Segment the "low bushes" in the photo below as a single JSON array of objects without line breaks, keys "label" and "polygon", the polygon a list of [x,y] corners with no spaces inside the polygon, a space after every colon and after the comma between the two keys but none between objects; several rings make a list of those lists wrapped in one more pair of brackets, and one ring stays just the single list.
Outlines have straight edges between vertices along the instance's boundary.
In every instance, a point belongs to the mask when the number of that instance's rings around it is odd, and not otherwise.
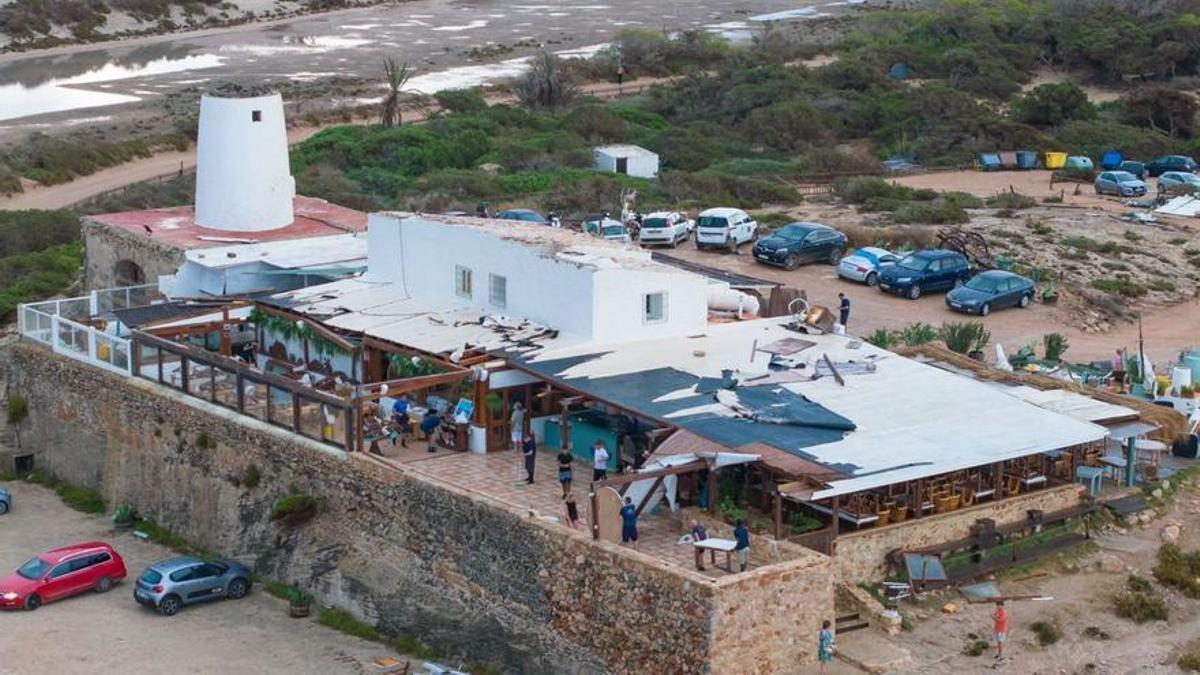
[{"label": "low bushes", "polygon": [[1114,608],[1117,615],[1129,619],[1139,624],[1151,621],[1167,621],[1169,613],[1169,609],[1164,598],[1154,590],[1152,584],[1147,580],[1136,576],[1130,575],[1127,580],[1125,588],[1114,597]]},{"label": "low bushes", "polygon": [[301,492],[293,486],[290,493],[274,503],[270,516],[271,521],[292,525],[296,525],[310,520],[317,515],[323,506],[323,500],[310,494]]},{"label": "low bushes", "polygon": [[1159,550],[1157,563],[1153,570],[1154,577],[1164,585],[1176,588],[1189,598],[1200,598],[1200,551],[1185,553],[1174,544],[1163,544]]},{"label": "low bushes", "polygon": [[1127,278],[1101,278],[1092,280],[1091,285],[1095,289],[1109,293],[1131,298],[1141,297],[1147,293],[1146,288],[1140,284]]},{"label": "low bushes", "polygon": [[1062,636],[1061,631],[1057,625],[1051,622],[1045,621],[1038,621],[1031,624],[1030,628],[1037,638],[1038,642],[1041,646],[1048,646],[1058,642]]}]

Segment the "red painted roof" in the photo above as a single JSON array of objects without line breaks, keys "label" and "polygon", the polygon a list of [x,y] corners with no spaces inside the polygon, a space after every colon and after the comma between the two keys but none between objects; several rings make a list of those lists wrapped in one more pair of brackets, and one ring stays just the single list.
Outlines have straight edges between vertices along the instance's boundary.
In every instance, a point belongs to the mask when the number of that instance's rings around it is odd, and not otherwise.
[{"label": "red painted roof", "polygon": [[287,226],[272,230],[244,232],[212,229],[197,225],[194,220],[194,208],[189,206],[111,213],[91,216],[92,220],[106,225],[123,229],[137,235],[184,250],[230,245],[243,240],[257,242],[279,241],[365,231],[368,214],[314,198],[299,196],[294,198],[294,221]]}]

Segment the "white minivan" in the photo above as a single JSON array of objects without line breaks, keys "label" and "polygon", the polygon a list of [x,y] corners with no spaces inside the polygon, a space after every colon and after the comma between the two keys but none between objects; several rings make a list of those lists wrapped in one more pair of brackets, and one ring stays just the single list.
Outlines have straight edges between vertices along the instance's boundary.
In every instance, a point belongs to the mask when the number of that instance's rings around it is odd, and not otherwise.
[{"label": "white minivan", "polygon": [[696,223],[696,240],[697,248],[728,248],[731,244],[735,247],[744,243],[752,241],[757,237],[757,222],[743,210],[734,208],[714,208],[701,212]]},{"label": "white minivan", "polygon": [[694,228],[693,222],[678,212],[668,212],[664,211],[651,213],[644,217],[641,224],[639,239],[642,245],[665,244],[674,248],[681,242],[686,241]]}]

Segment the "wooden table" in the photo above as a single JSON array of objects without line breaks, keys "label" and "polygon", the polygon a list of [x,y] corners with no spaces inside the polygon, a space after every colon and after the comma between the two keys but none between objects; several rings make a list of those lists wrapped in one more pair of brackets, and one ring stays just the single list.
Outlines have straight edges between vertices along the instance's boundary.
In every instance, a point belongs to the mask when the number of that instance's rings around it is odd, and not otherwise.
[{"label": "wooden table", "polygon": [[710,553],[710,561],[713,566],[716,566],[715,559],[715,553],[722,550],[725,554],[726,564],[725,570],[732,573],[732,555],[737,545],[735,540],[715,538],[710,538],[693,542],[694,547],[698,549],[708,549]]}]

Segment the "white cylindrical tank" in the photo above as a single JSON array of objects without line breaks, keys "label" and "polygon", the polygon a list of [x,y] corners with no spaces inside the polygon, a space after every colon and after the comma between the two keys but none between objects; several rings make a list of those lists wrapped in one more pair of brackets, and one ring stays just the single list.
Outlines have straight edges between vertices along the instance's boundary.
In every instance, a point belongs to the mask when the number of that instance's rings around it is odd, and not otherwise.
[{"label": "white cylindrical tank", "polygon": [[293,220],[294,181],[290,173],[287,139],[282,98],[279,93],[228,89],[202,95],[198,131],[195,218],[198,225],[225,231],[262,231],[288,226]]}]

